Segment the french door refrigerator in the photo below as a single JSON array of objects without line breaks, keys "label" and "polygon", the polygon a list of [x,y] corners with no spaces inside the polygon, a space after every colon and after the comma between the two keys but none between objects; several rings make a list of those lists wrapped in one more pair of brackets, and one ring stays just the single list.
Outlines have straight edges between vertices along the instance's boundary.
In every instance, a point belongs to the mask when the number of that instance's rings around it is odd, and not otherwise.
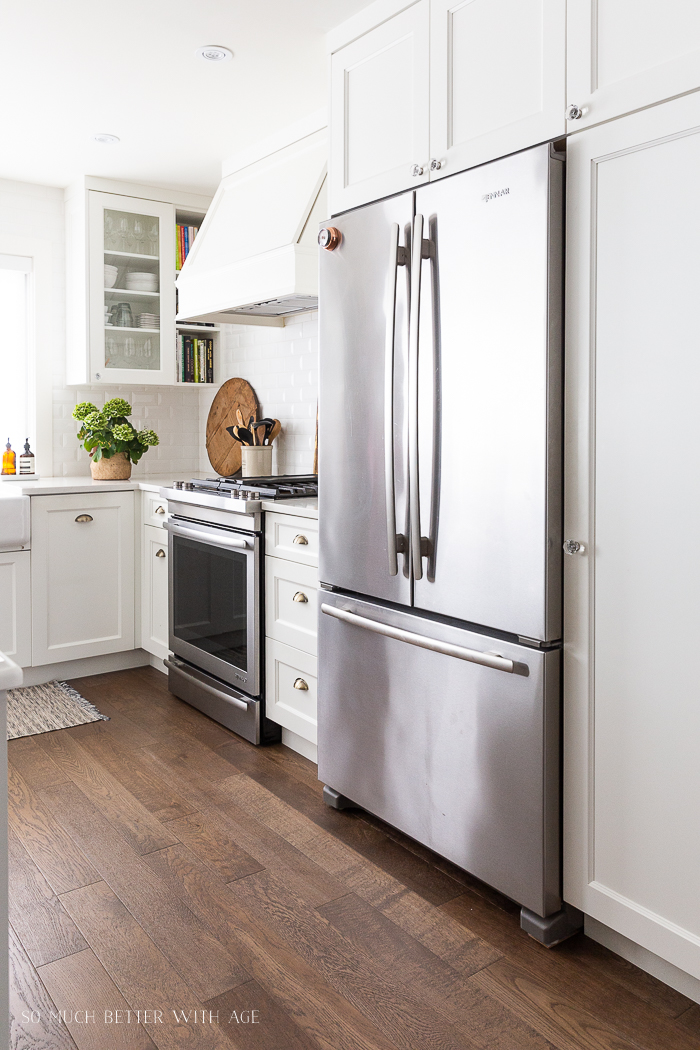
[{"label": "french door refrigerator", "polygon": [[335,217],[320,237],[320,268],[319,573],[323,590],[319,626],[319,773],[327,803],[342,808],[351,802],[370,811],[523,905],[523,926],[546,944],[570,934],[578,920],[560,897],[560,727],[563,194],[562,156],[546,144]]}]

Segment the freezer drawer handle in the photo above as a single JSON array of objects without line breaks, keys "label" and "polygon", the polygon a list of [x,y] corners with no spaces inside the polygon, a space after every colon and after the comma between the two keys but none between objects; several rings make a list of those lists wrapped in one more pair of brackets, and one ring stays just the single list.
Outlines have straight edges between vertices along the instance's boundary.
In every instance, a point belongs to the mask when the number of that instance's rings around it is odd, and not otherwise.
[{"label": "freezer drawer handle", "polygon": [[251,544],[244,537],[229,536],[222,532],[221,535],[185,528],[176,523],[164,522],[164,528],[175,537],[179,536],[217,547],[248,550]]},{"label": "freezer drawer handle", "polygon": [[528,676],[529,672],[527,665],[507,659],[495,653],[477,651],[410,632],[323,603],[320,608],[323,613],[363,629],[445,655],[505,672]]}]

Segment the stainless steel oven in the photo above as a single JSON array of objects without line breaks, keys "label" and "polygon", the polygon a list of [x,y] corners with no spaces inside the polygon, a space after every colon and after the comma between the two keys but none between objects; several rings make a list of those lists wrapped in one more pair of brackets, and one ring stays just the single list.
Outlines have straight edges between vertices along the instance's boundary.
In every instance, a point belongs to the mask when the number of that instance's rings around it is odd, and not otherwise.
[{"label": "stainless steel oven", "polygon": [[256,744],[279,737],[279,728],[264,717],[262,669],[262,554],[261,515],[230,512],[169,500],[169,514],[165,526],[169,535],[169,644],[174,656],[167,659],[170,691]]}]

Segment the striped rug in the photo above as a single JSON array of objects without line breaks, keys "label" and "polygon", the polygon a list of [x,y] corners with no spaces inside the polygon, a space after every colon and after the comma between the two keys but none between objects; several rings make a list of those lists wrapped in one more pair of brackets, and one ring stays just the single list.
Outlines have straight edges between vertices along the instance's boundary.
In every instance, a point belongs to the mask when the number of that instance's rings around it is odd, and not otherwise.
[{"label": "striped rug", "polygon": [[102,720],[109,720],[108,716],[101,714],[96,707],[65,682],[52,681],[42,685],[15,688],[7,692],[7,740],[34,735]]}]

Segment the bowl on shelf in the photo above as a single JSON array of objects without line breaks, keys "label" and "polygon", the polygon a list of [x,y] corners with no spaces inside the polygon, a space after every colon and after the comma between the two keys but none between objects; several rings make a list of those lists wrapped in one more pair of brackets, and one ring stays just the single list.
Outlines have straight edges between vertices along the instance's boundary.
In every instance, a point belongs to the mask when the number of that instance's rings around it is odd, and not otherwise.
[{"label": "bowl on shelf", "polygon": [[156,292],[158,285],[158,279],[156,274],[140,272],[128,271],[126,277],[125,287],[129,290]]},{"label": "bowl on shelf", "polygon": [[115,286],[118,274],[118,267],[106,264],[104,266],[104,284],[105,288],[111,288]]}]

